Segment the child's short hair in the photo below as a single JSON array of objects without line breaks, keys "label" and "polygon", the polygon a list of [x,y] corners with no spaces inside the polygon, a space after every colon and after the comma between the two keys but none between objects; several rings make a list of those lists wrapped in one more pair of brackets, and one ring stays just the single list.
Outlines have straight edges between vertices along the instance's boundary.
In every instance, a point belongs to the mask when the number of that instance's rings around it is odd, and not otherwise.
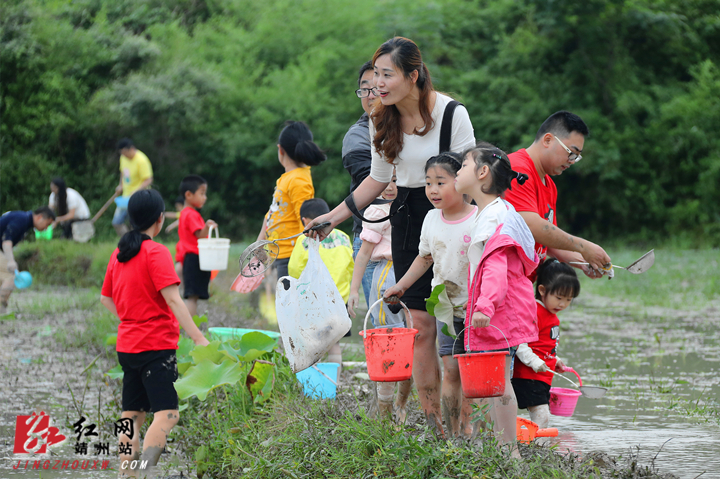
[{"label": "child's short hair", "polygon": [[197,175],[187,175],[181,182],[179,190],[180,195],[182,199],[183,204],[185,200],[185,193],[189,191],[194,194],[202,185],[206,185],[207,181],[203,178]]},{"label": "child's short hair", "polygon": [[134,145],[133,141],[129,138],[124,138],[120,140],[119,139],[117,146],[117,150],[121,150],[126,148],[130,148],[134,146]]},{"label": "child's short hair", "polygon": [[465,159],[468,155],[475,161],[476,171],[486,165],[489,167],[492,180],[492,184],[487,190],[483,189],[483,193],[490,194],[502,195],[507,189],[511,189],[511,183],[514,178],[521,185],[528,179],[528,175],[516,172],[512,170],[510,161],[505,152],[490,143],[484,142],[479,142],[476,146],[468,148],[461,157]]},{"label": "child's short hair", "polygon": [[536,299],[541,300],[541,296],[539,292],[539,286],[542,285],[545,289],[545,294],[551,294],[556,293],[563,296],[570,296],[574,298],[578,296],[580,292],[580,283],[574,268],[567,264],[563,263],[552,257],[548,257],[544,262],[540,264],[537,270],[537,274],[535,294]]},{"label": "child's short hair", "polygon": [[314,219],[322,215],[330,212],[329,206],[324,199],[318,198],[315,198],[304,201],[300,209],[300,216],[305,218]]},{"label": "child's short hair", "polygon": [[45,217],[46,219],[55,220],[56,216],[53,210],[48,206],[43,206],[34,210],[33,213],[37,215],[41,215]]},{"label": "child's short hair", "polygon": [[462,156],[457,153],[448,151],[432,157],[426,162],[425,169],[425,174],[432,167],[439,166],[445,169],[449,173],[456,176],[462,165]]}]

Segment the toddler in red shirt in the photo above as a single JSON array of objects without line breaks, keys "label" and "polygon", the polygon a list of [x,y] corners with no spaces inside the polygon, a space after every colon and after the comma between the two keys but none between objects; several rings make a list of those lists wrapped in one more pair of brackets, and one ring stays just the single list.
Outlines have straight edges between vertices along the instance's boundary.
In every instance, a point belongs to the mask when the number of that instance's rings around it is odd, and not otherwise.
[{"label": "toddler in red shirt", "polygon": [[547,427],[549,422],[549,411],[550,389],[553,378],[551,370],[564,373],[566,366],[557,355],[557,347],[559,336],[559,320],[556,314],[569,306],[572,301],[580,293],[580,284],[573,267],[554,258],[549,258],[538,267],[535,295],[537,306],[537,314],[539,337],[537,341],[521,344],[518,348],[516,355],[520,362],[515,368],[512,382],[519,408],[529,410],[531,420],[543,428]]},{"label": "toddler in red shirt", "polygon": [[199,211],[204,205],[207,199],[207,182],[201,177],[197,175],[188,175],[182,181],[180,187],[180,194],[184,199],[184,209],[180,212],[178,232],[179,238],[177,249],[182,252],[184,297],[188,309],[191,315],[197,314],[197,299],[209,299],[208,287],[211,277],[211,271],[201,271],[199,262],[198,238],[207,237],[210,226],[218,227],[213,220],[204,221]]},{"label": "toddler in red shirt", "polygon": [[[179,420],[178,397],[173,384],[177,378],[176,354],[179,338],[178,322],[197,345],[207,345],[208,341],[194,323],[178,292],[179,280],[175,272],[171,255],[168,248],[151,240],[161,231],[164,220],[164,201],[156,190],[139,190],[131,196],[128,205],[128,212],[133,229],[124,235],[110,258],[101,292],[101,303],[120,319],[116,349],[119,362],[123,370],[122,417],[133,420],[132,435],[120,433],[119,440],[125,453],[120,455],[121,465],[140,458],[139,432],[148,411],[154,414],[153,421],[146,433],[141,460],[147,460],[151,467],[155,466],[166,443],[168,433]],[[123,469],[120,474],[135,476],[138,471]]]}]

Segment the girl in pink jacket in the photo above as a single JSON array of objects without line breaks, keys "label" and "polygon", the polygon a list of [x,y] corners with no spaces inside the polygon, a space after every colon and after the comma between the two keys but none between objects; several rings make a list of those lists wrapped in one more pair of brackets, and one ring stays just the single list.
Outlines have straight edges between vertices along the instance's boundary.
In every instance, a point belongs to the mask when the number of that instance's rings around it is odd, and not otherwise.
[{"label": "girl in pink jacket", "polygon": [[[491,416],[496,433],[501,434],[501,443],[514,444],[516,433],[517,401],[510,381],[514,356],[517,346],[527,341],[537,341],[538,333],[533,286],[528,277],[538,265],[538,258],[534,250],[534,238],[522,217],[501,197],[514,178],[522,185],[528,176],[514,172],[504,151],[486,143],[481,143],[465,152],[463,165],[456,179],[456,191],[472,196],[480,210],[473,233],[468,255],[470,263],[467,311],[465,324],[467,333],[462,338],[467,352],[509,351],[506,361],[505,380],[506,387],[503,396],[487,401],[491,406]],[[517,449],[512,447],[513,455],[519,456]]]}]

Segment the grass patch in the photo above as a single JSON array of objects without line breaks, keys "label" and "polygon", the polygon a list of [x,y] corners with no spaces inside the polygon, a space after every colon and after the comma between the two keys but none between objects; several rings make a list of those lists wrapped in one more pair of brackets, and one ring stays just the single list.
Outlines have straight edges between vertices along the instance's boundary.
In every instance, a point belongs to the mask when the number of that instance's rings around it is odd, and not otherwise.
[{"label": "grass patch", "polygon": [[[601,279],[591,280],[578,271],[581,280],[582,294],[588,293],[621,301],[629,301],[641,306],[654,306],[677,309],[688,309],[695,310],[705,308],[720,300],[720,270],[717,265],[720,253],[717,249],[695,250],[655,249],[656,258],[654,266],[648,271],[640,275],[634,275],[616,268],[613,280]],[[614,263],[621,266],[628,266],[648,250],[632,249],[613,249],[607,251]]]}]

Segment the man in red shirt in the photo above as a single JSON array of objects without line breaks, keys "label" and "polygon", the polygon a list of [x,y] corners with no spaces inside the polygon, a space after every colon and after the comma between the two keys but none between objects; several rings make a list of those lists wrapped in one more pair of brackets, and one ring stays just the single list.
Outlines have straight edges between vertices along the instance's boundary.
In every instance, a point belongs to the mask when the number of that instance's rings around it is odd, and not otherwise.
[{"label": "man in red shirt", "polygon": [[532,145],[508,155],[514,171],[527,174],[530,178],[522,185],[514,184],[512,189],[506,191],[505,199],[511,203],[519,214],[524,218],[536,241],[536,250],[542,261],[548,254],[563,262],[587,262],[589,266],[576,265],[589,277],[594,278],[602,276],[600,269],[610,265],[611,259],[600,246],[582,238],[568,234],[558,227],[556,210],[557,190],[551,176],[557,176],[580,160],[585,138],[589,133],[588,127],[578,115],[565,111],[559,111],[550,116],[541,126]]}]

